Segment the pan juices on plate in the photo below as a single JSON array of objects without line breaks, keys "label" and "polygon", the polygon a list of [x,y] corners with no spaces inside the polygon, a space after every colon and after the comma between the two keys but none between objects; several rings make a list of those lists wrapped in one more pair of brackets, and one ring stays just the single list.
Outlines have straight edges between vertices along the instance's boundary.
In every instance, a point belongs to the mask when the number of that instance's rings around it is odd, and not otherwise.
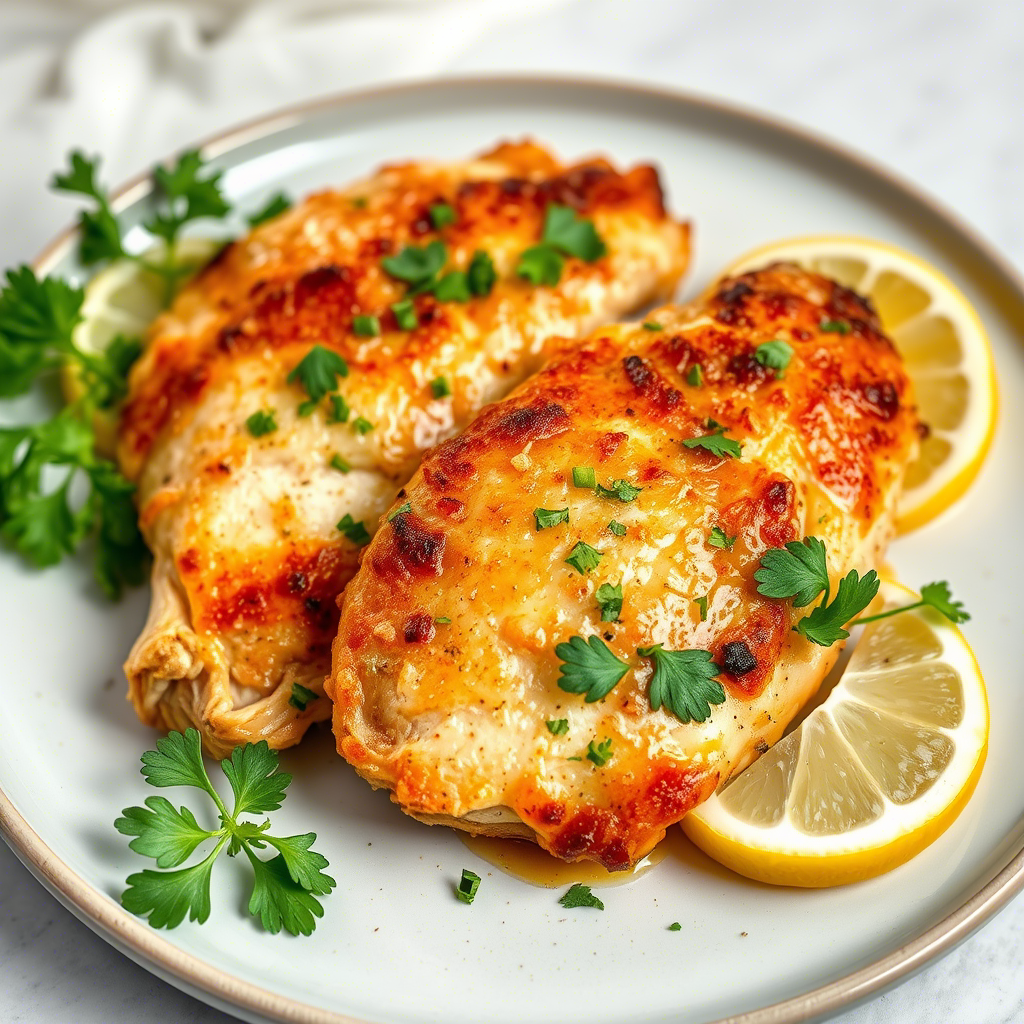
[{"label": "pan juices on plate", "polygon": [[155,556],[150,616],[126,663],[132,702],[143,722],[167,730],[197,726],[208,751],[220,757],[242,742],[264,740],[278,749],[296,743],[311,723],[331,715],[322,687],[337,622],[337,597],[355,570],[362,547],[426,450],[458,430],[486,403],[501,397],[537,368],[550,335],[581,336],[599,324],[670,296],[687,268],[688,228],[666,214],[656,170],[644,165],[621,173],[600,159],[569,167],[530,142],[500,147],[472,161],[448,165],[417,163],[391,166],[347,190],[322,192],[231,244],[187,286],[152,327],[145,352],[132,371],[118,452],[124,474],[137,484],[141,529]]},{"label": "pan juices on plate", "polygon": [[795,542],[825,558],[832,595],[843,576],[878,564],[893,533],[893,514],[905,468],[917,452],[918,428],[910,379],[870,305],[853,292],[820,275],[781,264],[723,281],[706,299],[689,307],[657,309],[646,322],[601,328],[582,343],[567,342],[539,373],[428,455],[394,504],[346,590],[328,685],[339,752],[373,785],[388,788],[403,810],[425,822],[450,824],[474,833],[532,838],[556,856],[622,870],[646,855],[672,825],[776,741],[828,672],[840,647],[793,629],[807,609],[761,593],[754,575],[767,551]]}]

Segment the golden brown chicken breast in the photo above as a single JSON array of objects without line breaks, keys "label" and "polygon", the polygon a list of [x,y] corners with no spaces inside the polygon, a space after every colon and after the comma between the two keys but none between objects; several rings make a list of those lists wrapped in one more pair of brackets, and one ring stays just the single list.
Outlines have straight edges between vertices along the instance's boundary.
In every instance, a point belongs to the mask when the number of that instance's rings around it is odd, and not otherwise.
[{"label": "golden brown chicken breast", "polygon": [[319,194],[232,244],[185,289],[152,329],[146,352],[132,371],[119,453],[124,473],[137,483],[142,530],[155,555],[151,615],[126,664],[131,698],[142,721],[166,729],[200,728],[208,751],[221,756],[240,742],[266,739],[275,748],[297,742],[311,722],[331,715],[321,691],[337,620],[336,601],[377,521],[426,450],[467,422],[482,405],[502,396],[537,368],[549,335],[580,335],[598,324],[671,295],[688,262],[688,231],[666,214],[656,171],[646,165],[621,173],[601,159],[567,168],[538,145],[506,145],[476,160],[451,166],[417,163],[390,167],[344,191]]},{"label": "golden brown chicken breast", "polygon": [[[647,854],[670,826],[774,741],[824,678],[839,649],[816,646],[791,628],[806,610],[761,595],[753,575],[766,551],[814,534],[826,543],[833,591],[839,576],[877,563],[892,534],[893,509],[905,467],[917,448],[917,424],[908,377],[867,301],[822,277],[781,265],[723,282],[705,303],[656,310],[645,323],[606,328],[567,348],[509,398],[484,410],[465,432],[429,453],[398,499],[346,591],[329,685],[339,750],[374,786],[388,787],[403,810],[427,822],[451,824],[473,832],[531,837],[559,858],[591,858],[614,870]],[[694,652],[675,693],[653,699],[652,678],[663,652]],[[589,678],[570,679],[572,661],[588,664]],[[720,699],[700,679],[710,661]]]}]

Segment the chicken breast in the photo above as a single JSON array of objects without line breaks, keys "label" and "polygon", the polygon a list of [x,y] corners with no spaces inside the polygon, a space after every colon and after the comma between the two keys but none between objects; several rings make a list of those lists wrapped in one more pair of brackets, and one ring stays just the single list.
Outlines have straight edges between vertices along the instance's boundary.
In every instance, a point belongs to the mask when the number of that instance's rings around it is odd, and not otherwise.
[{"label": "chicken breast", "polygon": [[[815,646],[791,628],[803,609],[758,595],[754,574],[765,551],[813,534],[825,541],[833,586],[847,571],[877,565],[893,532],[893,512],[905,467],[917,449],[917,424],[909,380],[867,301],[822,277],[779,265],[723,282],[706,301],[687,308],[660,308],[644,323],[603,328],[584,343],[571,344],[509,398],[484,410],[465,432],[427,455],[369,548],[345,595],[329,685],[339,752],[373,785],[389,788],[402,809],[421,820],[488,834],[533,838],[558,858],[597,860],[610,869],[623,869],[648,853],[670,826],[771,745],[820,684],[839,651]],[[659,644],[667,651],[710,651],[726,693],[704,722],[686,721],[650,704],[651,663],[636,650]],[[560,687],[558,645],[598,636],[630,669],[605,698],[591,702]],[[775,339],[787,342],[793,354],[785,373],[762,366],[756,346]],[[740,443],[738,458],[684,443],[709,434]],[[601,615],[615,586],[621,586],[621,610]],[[580,542],[597,550],[584,560]]]},{"label": "chicken breast", "polygon": [[[361,546],[425,451],[466,423],[481,406],[502,396],[538,367],[548,336],[579,336],[604,321],[671,296],[688,262],[688,230],[666,214],[656,171],[646,165],[621,173],[601,159],[566,168],[537,144],[505,145],[476,160],[456,165],[410,164],[389,167],[345,191],[320,193],[229,246],[182,293],[152,328],[146,352],[132,371],[119,451],[123,472],[138,485],[141,528],[155,555],[151,614],[126,663],[131,699],[142,721],[165,730],[197,726],[209,751],[221,757],[239,743],[264,739],[277,749],[297,742],[311,723],[331,716],[322,689],[337,621],[336,598],[356,568]],[[515,272],[522,253],[540,241],[546,216],[557,207],[570,236],[585,219],[593,222],[602,244],[583,258],[555,257],[557,283],[533,284]],[[440,252],[444,273],[471,271],[447,292],[411,294],[411,285],[381,262],[412,247],[412,271]]]}]

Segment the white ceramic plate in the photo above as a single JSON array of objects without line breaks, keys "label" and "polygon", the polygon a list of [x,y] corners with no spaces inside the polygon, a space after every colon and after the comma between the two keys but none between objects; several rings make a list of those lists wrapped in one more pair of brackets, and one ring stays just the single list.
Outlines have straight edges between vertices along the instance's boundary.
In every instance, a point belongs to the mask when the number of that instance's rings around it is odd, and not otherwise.
[{"label": "white ceramic plate", "polygon": [[[749,1024],[803,1020],[863,997],[956,943],[1024,884],[1019,723],[1024,719],[1018,595],[1024,556],[1017,529],[1024,497],[1024,467],[1016,447],[1024,431],[1023,403],[1006,400],[994,449],[976,485],[954,511],[893,545],[890,560],[908,583],[948,577],[975,617],[965,628],[989,683],[993,714],[990,759],[976,795],[954,827],[916,860],[878,880],[832,891],[776,889],[745,881],[691,850],[625,887],[605,890],[606,911],[563,911],[551,890],[533,888],[488,868],[448,830],[416,824],[365,785],[336,756],[326,730],[282,758],[296,779],[275,823],[295,833],[314,829],[340,883],[313,938],[264,935],[244,914],[244,871],[226,862],[215,871],[213,915],[207,924],[158,933],[121,910],[117,902],[126,874],[145,866],[111,826],[120,809],[147,796],[137,759],[155,737],[138,724],[123,697],[122,660],[142,622],[148,595],[139,591],[115,608],[94,596],[86,567],[74,561],[51,572],[30,572],[5,552],[0,559],[0,619],[4,633],[4,710],[0,722],[0,828],[26,863],[66,905],[128,954],[168,980],[249,1020],[416,1022],[455,1024],[585,1020],[592,1024],[704,1022],[742,1014]],[[436,82],[331,100],[279,115],[210,142],[230,195],[251,208],[279,187],[295,195],[362,175],[384,160],[417,157],[459,158],[509,136],[536,135],[567,156],[606,152],[619,161],[655,161],[662,170],[673,209],[694,220],[697,262],[685,290],[691,295],[737,254],[777,237],[832,232],[880,237],[916,252],[948,273],[975,303],[992,336],[1004,396],[1024,393],[1024,358],[1016,332],[1024,322],[1024,296],[1008,269],[950,217],[881,172],[791,129],[701,100],[620,85],[519,79]],[[465,866],[485,876],[473,907],[456,902],[450,888]],[[43,270],[74,274],[66,238],[41,258]],[[118,203],[129,220],[139,218],[147,187],[136,182]]]}]

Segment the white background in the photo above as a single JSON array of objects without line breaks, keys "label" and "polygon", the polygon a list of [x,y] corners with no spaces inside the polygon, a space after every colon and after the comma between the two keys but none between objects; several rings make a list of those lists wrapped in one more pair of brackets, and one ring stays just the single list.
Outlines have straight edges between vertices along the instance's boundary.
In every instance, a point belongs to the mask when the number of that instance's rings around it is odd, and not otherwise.
[{"label": "white background", "polygon": [[[1024,270],[1024,6],[1017,0],[989,3],[863,0],[855,5],[787,0],[448,0],[371,0],[201,4],[130,4],[83,0],[61,4],[0,2],[0,266],[29,259],[68,218],[68,204],[47,194],[45,181],[73,144],[104,153],[107,181],[119,181],[193,139],[288,102],[355,86],[424,75],[478,71],[548,71],[645,80],[733,100],[801,124],[884,163],[946,202]],[[170,988],[127,960],[62,909],[0,843],[0,1024],[74,1021],[78,1024],[217,1022],[231,1019]],[[839,1018],[845,1024],[992,1024],[1024,1021],[1024,901],[1019,899],[959,950],[894,991]]]}]

